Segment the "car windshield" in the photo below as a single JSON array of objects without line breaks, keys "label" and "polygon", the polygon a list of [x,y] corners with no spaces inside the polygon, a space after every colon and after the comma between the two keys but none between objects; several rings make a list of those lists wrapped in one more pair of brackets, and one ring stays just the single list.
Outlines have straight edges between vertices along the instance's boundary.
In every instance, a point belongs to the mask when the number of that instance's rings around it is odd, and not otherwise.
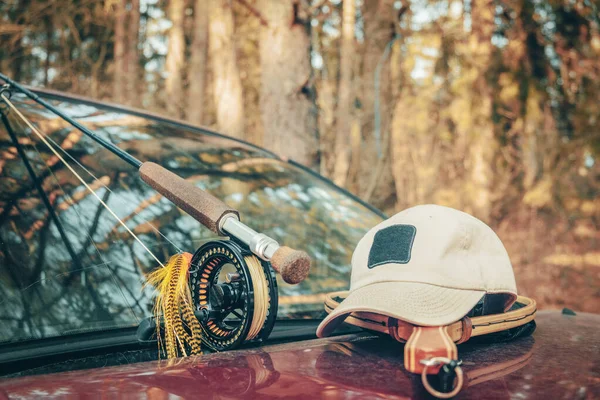
[{"label": "car windshield", "polygon": [[[144,275],[157,267],[156,261],[86,189],[45,144],[36,138],[13,111],[6,120],[22,151],[17,149],[5,124],[0,124],[0,321],[0,343],[52,337],[82,332],[136,326],[152,313],[153,289],[143,287]],[[59,97],[52,100],[56,106],[100,135],[141,160],[159,163],[239,210],[244,222],[254,229],[267,234],[285,245],[307,251],[314,261],[309,278],[295,287],[279,281],[279,319],[322,318],[324,293],[348,288],[352,249],[367,230],[382,220],[381,215],[324,179],[297,165],[283,161],[267,151],[192,127],[114,108]],[[192,252],[215,235],[141,181],[135,169],[52,113],[16,95],[13,100],[21,112],[45,134],[89,185],[159,259],[165,260],[178,251]]]}]

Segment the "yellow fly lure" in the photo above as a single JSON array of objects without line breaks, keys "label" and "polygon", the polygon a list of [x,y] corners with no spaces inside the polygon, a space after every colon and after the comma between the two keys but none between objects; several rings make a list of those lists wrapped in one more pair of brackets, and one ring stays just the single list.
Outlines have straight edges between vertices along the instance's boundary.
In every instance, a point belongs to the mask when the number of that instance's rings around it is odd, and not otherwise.
[{"label": "yellow fly lure", "polygon": [[[150,273],[146,279],[146,284],[154,287],[157,291],[154,308],[154,313],[156,321],[159,348],[163,348],[169,359],[181,356],[200,354],[201,350],[200,344],[201,330],[200,324],[194,315],[191,294],[188,283],[192,254],[188,253],[180,253],[171,257],[165,266]],[[161,315],[164,322],[164,338],[161,337],[160,328]]]}]

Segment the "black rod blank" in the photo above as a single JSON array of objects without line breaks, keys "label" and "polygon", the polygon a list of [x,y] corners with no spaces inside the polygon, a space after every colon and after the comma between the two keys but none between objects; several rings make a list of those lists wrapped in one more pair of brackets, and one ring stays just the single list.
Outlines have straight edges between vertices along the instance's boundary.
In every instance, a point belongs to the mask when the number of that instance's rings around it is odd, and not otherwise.
[{"label": "black rod blank", "polygon": [[55,107],[50,104],[31,91],[7,77],[5,74],[0,73],[0,78],[11,86],[15,88],[28,97],[52,112],[62,118],[75,127],[120,158],[136,168],[139,169],[142,164],[142,162],[130,154],[108,141],[99,136],[72,118],[68,116]]}]

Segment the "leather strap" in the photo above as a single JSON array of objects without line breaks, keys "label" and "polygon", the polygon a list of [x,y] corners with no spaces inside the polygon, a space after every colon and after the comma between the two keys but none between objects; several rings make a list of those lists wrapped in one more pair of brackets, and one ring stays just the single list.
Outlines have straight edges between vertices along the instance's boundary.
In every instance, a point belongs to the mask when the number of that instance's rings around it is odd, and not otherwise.
[{"label": "leather strap", "polygon": [[[447,327],[443,326],[431,327],[427,327],[415,326],[404,348],[404,366],[409,372],[421,374],[426,366],[420,361],[429,360],[438,357],[446,358],[455,361],[458,357],[457,347],[448,334]],[[437,374],[441,365],[431,366],[427,369],[427,374]]]}]

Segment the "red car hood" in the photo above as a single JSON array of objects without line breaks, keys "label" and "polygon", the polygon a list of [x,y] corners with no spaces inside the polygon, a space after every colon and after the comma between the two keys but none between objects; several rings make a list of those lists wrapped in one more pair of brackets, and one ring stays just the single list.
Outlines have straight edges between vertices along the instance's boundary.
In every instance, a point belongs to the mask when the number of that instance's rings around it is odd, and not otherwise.
[{"label": "red car hood", "polygon": [[[277,398],[281,397],[314,398],[409,398],[426,396],[419,379],[403,369],[403,345],[386,338],[379,338],[367,333],[300,342],[165,361],[140,363],[123,366],[0,380],[0,398],[139,398],[162,399],[177,397],[186,399],[207,398]],[[589,314],[566,316],[556,312],[541,311],[537,318],[538,328],[532,337],[522,338],[508,343],[460,345],[459,350],[466,376],[465,387],[458,398],[600,398],[600,316]]]}]

